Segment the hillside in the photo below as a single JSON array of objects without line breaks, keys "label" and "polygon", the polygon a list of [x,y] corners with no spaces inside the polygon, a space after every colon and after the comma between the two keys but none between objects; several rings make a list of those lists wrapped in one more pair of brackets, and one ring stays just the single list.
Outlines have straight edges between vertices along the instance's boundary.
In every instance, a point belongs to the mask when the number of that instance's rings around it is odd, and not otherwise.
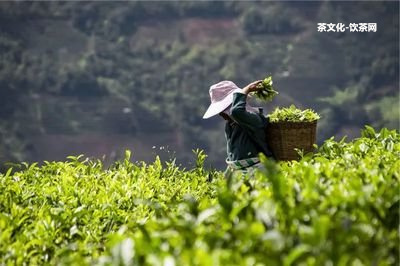
[{"label": "hillside", "polygon": [[[209,104],[208,91],[209,85],[227,78],[242,86],[271,73],[280,94],[272,103],[264,106],[268,113],[277,106],[294,103],[300,107],[312,107],[323,115],[318,130],[319,143],[331,135],[357,137],[360,128],[366,123],[378,127],[398,128],[399,51],[398,2],[198,2],[132,2],[128,3],[108,2],[1,2],[0,7],[0,45],[2,52],[0,75],[0,161],[35,161],[61,159],[70,154],[84,154],[99,158],[106,154],[106,163],[119,158],[127,147],[132,148],[135,159],[150,161],[155,157],[154,146],[163,153],[161,158],[166,159],[173,154],[185,165],[190,162],[192,148],[203,148],[215,167],[223,168],[225,149],[222,121],[216,119],[204,121],[200,118]],[[377,33],[322,33],[317,31],[317,22],[359,23],[363,21],[378,23]],[[164,151],[161,147],[168,147],[169,153]]]}]

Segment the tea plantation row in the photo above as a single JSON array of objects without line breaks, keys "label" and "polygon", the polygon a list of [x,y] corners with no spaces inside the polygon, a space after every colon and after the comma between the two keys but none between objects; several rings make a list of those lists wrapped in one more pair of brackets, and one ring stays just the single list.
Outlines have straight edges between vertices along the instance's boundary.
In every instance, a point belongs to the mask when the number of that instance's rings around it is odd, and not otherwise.
[{"label": "tea plantation row", "polygon": [[124,159],[105,170],[101,161],[85,159],[81,156],[68,158],[67,162],[45,162],[42,166],[23,164],[0,176],[0,265],[169,265],[378,265],[399,265],[399,222],[400,136],[398,132],[385,129],[378,132],[367,126],[361,137],[351,142],[328,140],[312,155],[306,155],[298,162],[277,163],[262,157],[265,169],[252,177],[233,176],[226,181],[221,172],[203,169],[203,164],[206,157],[203,152],[197,151],[197,166],[190,170],[180,168],[173,161],[163,163],[157,158],[153,164],[132,164],[129,151]]}]

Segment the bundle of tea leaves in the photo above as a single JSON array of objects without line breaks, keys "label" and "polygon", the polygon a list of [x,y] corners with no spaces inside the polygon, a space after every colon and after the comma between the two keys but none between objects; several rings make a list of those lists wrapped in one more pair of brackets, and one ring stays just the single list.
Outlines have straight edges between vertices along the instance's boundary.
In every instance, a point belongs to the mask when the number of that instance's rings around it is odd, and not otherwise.
[{"label": "bundle of tea leaves", "polygon": [[255,97],[263,101],[270,101],[272,100],[274,96],[278,94],[278,92],[274,90],[273,86],[272,88],[273,83],[272,78],[271,76],[267,76],[257,87],[259,88],[263,88],[262,89],[255,92],[253,94]]}]

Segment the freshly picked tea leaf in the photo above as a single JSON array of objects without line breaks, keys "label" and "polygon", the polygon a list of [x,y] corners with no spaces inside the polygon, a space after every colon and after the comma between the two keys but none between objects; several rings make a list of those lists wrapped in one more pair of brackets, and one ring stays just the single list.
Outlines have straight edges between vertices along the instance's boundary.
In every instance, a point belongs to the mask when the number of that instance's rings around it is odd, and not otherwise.
[{"label": "freshly picked tea leaf", "polygon": [[299,110],[295,105],[291,105],[290,107],[285,108],[281,108],[277,107],[269,116],[270,120],[270,122],[279,122],[283,121],[294,122],[311,122],[320,119],[320,116],[316,112],[311,109]]},{"label": "freshly picked tea leaf", "polygon": [[278,94],[278,92],[274,90],[273,86],[272,88],[273,83],[272,78],[273,77],[269,76],[265,78],[262,83],[258,85],[258,88],[262,88],[263,89],[253,93],[253,94],[255,97],[263,101],[270,101],[272,100],[274,96]]}]

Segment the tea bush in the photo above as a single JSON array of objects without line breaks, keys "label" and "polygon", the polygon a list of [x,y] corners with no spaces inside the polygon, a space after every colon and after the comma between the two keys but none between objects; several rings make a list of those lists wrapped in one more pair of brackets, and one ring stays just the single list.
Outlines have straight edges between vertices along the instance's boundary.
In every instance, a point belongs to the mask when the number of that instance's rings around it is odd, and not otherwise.
[{"label": "tea bush", "polygon": [[183,170],[172,161],[163,163],[157,158],[153,164],[131,163],[129,151],[125,159],[104,170],[101,160],[91,160],[80,157],[69,157],[67,162],[45,162],[42,166],[22,164],[18,170],[11,169],[0,177],[0,265],[34,265],[39,264],[82,265],[399,265],[399,222],[400,136],[398,132],[385,129],[378,132],[367,126],[361,137],[350,142],[329,139],[313,154],[305,154],[300,161],[276,163],[261,156],[264,168],[252,177],[236,175],[225,181],[221,172],[202,168],[206,154],[197,150],[196,168]]}]

